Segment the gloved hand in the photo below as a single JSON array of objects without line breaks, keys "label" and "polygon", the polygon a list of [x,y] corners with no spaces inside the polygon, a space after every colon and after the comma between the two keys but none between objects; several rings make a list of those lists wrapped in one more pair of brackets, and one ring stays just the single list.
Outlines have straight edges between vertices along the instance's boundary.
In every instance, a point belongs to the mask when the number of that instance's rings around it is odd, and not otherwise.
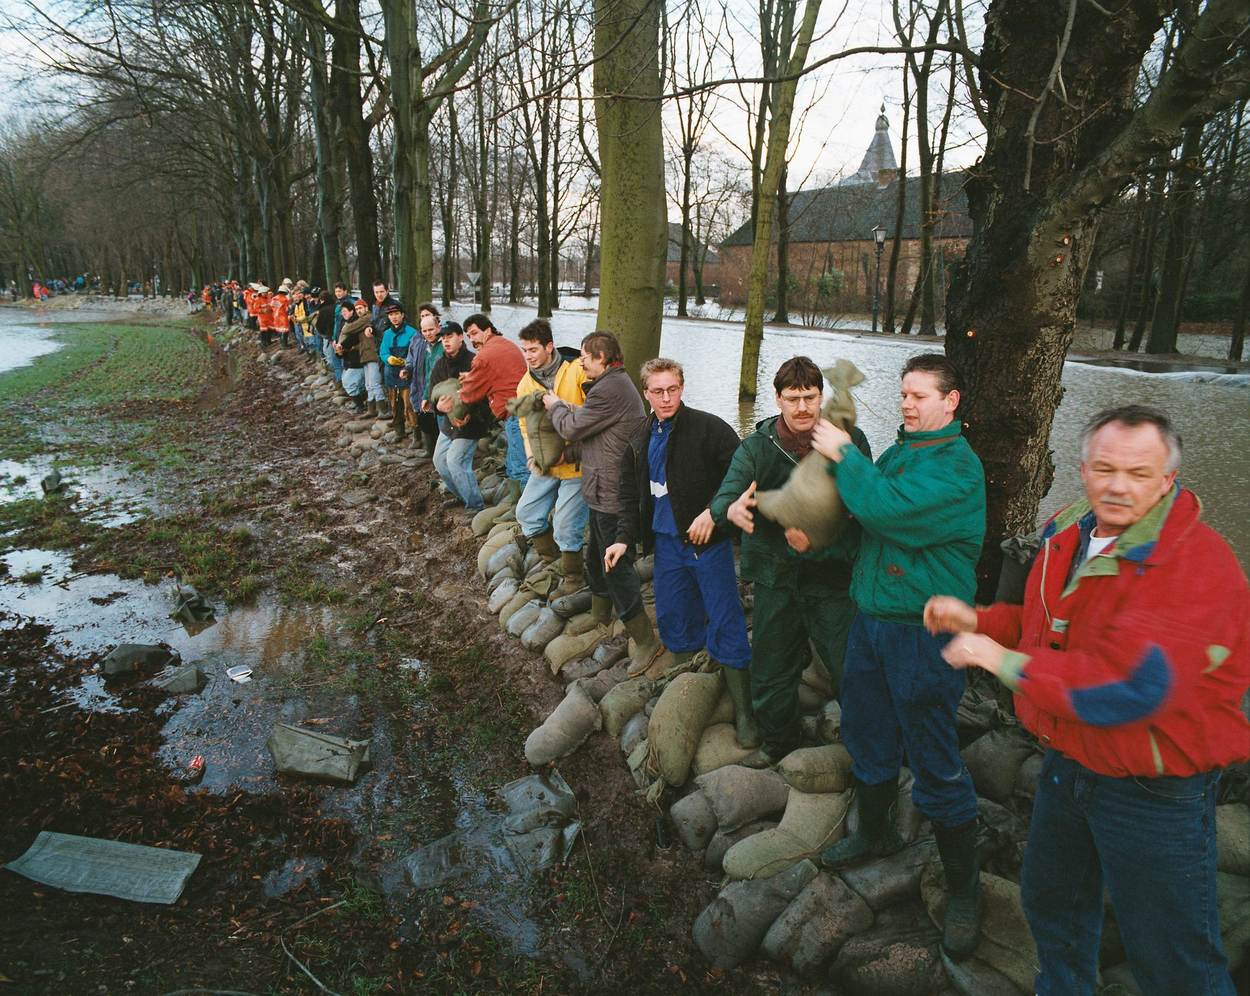
[{"label": "gloved hand", "polygon": [[387,363],[391,366],[396,367],[403,366],[405,361],[402,358],[394,356],[389,356],[387,359]]}]

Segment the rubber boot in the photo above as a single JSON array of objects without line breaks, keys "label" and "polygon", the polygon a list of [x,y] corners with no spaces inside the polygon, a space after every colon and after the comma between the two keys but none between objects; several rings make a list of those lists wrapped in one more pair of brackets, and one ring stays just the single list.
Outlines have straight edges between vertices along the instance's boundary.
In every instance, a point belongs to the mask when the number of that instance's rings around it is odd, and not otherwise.
[{"label": "rubber boot", "polygon": [[980,940],[981,906],[979,892],[979,857],[977,849],[977,821],[974,819],[954,828],[933,827],[946,881],[948,894],[944,917],[942,948],[955,963],[964,960],[974,952]]},{"label": "rubber boot", "polygon": [[369,418],[376,419],[378,414],[377,401],[371,400],[367,402],[366,413]]},{"label": "rubber boot", "polygon": [[611,625],[613,608],[609,597],[592,594],[590,614],[596,625],[607,628]]},{"label": "rubber boot", "polygon": [[359,415],[366,414],[366,407],[363,394],[353,395],[354,412]]},{"label": "rubber boot", "polygon": [[565,596],[572,595],[584,590],[587,585],[584,570],[584,559],[582,550],[575,551],[561,551],[559,556],[562,579],[561,583],[549,597],[549,603]]},{"label": "rubber boot", "polygon": [[736,740],[739,746],[745,749],[758,748],[762,742],[754,714],[751,694],[750,673],[748,668],[737,669],[722,665],[722,671],[727,689],[734,704]]},{"label": "rubber boot", "polygon": [[895,827],[895,807],[898,791],[897,778],[877,785],[868,785],[856,781],[856,792],[859,799],[858,828],[856,832],[831,846],[820,855],[820,864],[827,869],[836,870],[869,858],[880,858],[896,852],[905,846]]},{"label": "rubber boot", "polygon": [[432,460],[437,440],[438,433],[436,429],[434,430],[422,430],[422,436],[424,447],[424,456],[428,459]]},{"label": "rubber boot", "polygon": [[530,547],[535,550],[546,564],[552,564],[561,558],[561,553],[556,545],[551,529],[526,538]]},{"label": "rubber boot", "polygon": [[385,398],[376,402],[376,417],[383,420],[392,418],[393,414],[389,404]]},{"label": "rubber boot", "polygon": [[515,507],[519,502],[523,489],[522,483],[508,477],[507,484],[507,492],[504,501],[508,504]]},{"label": "rubber boot", "polygon": [[657,636],[650,619],[644,611],[639,611],[634,617],[624,621],[625,629],[636,645],[628,670],[628,677],[637,677],[646,671],[664,649]]}]

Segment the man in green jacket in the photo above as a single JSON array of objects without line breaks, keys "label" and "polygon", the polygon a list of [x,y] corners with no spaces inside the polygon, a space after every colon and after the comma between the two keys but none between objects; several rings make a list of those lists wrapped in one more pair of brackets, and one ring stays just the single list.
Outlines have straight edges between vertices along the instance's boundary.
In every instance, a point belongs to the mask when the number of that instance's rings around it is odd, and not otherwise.
[{"label": "man in green jacket", "polygon": [[[848,631],[855,609],[848,592],[859,533],[853,522],[831,546],[813,551],[808,536],[797,528],[786,529],[755,512],[755,491],[782,488],[802,457],[810,452],[812,433],[819,417],[824,381],[818,366],[804,355],[783,362],[773,380],[780,414],[760,422],[755,432],[742,441],[709,508],[716,525],[734,524],[742,531],[740,571],[743,579],[754,583],[750,674],[752,702],[764,746],[745,763],[761,768],[776,763],[800,744],[798,688],[801,675],[809,660],[809,639],[831,676],[835,690],[839,684]],[[855,444],[869,461],[869,445],[861,430],[853,429]]]},{"label": "man in green jacket", "polygon": [[828,459],[842,499],[863,530],[850,593],[858,608],[848,642],[841,699],[843,740],[852,757],[859,801],[859,831],[823,852],[822,863],[831,870],[902,848],[891,814],[904,749],[915,778],[913,796],[917,808],[933,825],[949,891],[942,946],[955,961],[972,954],[979,938],[978,861],[976,851],[976,794],[959,751],[955,714],[965,686],[964,672],[945,667],[940,651],[949,638],[930,635],[922,625],[924,604],[933,595],[951,595],[971,604],[976,588],[975,569],[985,532],[985,489],[982,465],[960,432],[958,379],[954,368],[942,354],[921,354],[909,360],[902,371],[902,422],[897,441],[874,464],[858,451],[844,431],[823,420],[813,430],[812,448]]}]

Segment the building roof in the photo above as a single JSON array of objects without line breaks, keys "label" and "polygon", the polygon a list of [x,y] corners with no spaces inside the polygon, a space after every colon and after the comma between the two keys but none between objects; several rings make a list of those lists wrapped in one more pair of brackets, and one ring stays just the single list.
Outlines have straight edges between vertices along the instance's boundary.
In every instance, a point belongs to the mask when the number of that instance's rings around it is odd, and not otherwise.
[{"label": "building roof", "polygon": [[[796,243],[857,241],[871,240],[871,230],[879,225],[887,230],[887,239],[893,239],[899,183],[897,176],[886,185],[868,184],[847,184],[789,194],[789,242]],[[962,171],[943,174],[935,235],[939,238],[968,238],[972,231],[964,188],[966,176]],[[919,178],[909,177],[905,185],[903,223],[900,235],[904,240],[920,238]],[[749,220],[721,243],[722,247],[751,245],[755,239]]]},{"label": "building roof", "polygon": [[[681,257],[682,235],[682,225],[678,222],[668,222],[667,227],[668,234],[666,260],[668,262],[680,263]],[[704,265],[719,263],[718,254],[712,249],[708,247],[703,261]],[[691,248],[693,252],[695,241],[692,234],[692,243]]]},{"label": "building roof", "polygon": [[889,124],[885,114],[885,107],[882,103],[875,127],[874,135],[867,149],[857,172],[840,180],[837,186],[848,186],[868,184],[882,185],[888,181],[890,176],[897,173],[897,165],[889,136]]}]

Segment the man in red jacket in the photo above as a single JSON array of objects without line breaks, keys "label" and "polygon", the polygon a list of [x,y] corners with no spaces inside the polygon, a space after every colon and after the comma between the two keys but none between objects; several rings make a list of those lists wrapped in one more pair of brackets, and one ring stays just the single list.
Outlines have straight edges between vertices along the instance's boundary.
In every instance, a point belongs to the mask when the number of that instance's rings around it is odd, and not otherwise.
[{"label": "man in red jacket", "polygon": [[1165,415],[1147,407],[1127,406],[1098,413],[1083,431],[1081,472],[1086,498],[1059,512],[1045,527],[1021,605],[1001,603],[977,610],[951,597],[935,597],[926,604],[925,623],[931,631],[957,633],[943,652],[952,667],[982,667],[1014,691],[1017,716],[1046,748],[1021,879],[1022,900],[1039,955],[1038,995],[1095,992],[1105,886],[1136,981],[1143,994],[1232,994],[1234,990],[1221,946],[1216,888],[1215,800],[1221,768],[1250,758],[1250,726],[1240,704],[1250,682],[1250,587],[1232,551],[1220,536],[1200,521],[1200,501],[1176,481],[1182,443]]}]

